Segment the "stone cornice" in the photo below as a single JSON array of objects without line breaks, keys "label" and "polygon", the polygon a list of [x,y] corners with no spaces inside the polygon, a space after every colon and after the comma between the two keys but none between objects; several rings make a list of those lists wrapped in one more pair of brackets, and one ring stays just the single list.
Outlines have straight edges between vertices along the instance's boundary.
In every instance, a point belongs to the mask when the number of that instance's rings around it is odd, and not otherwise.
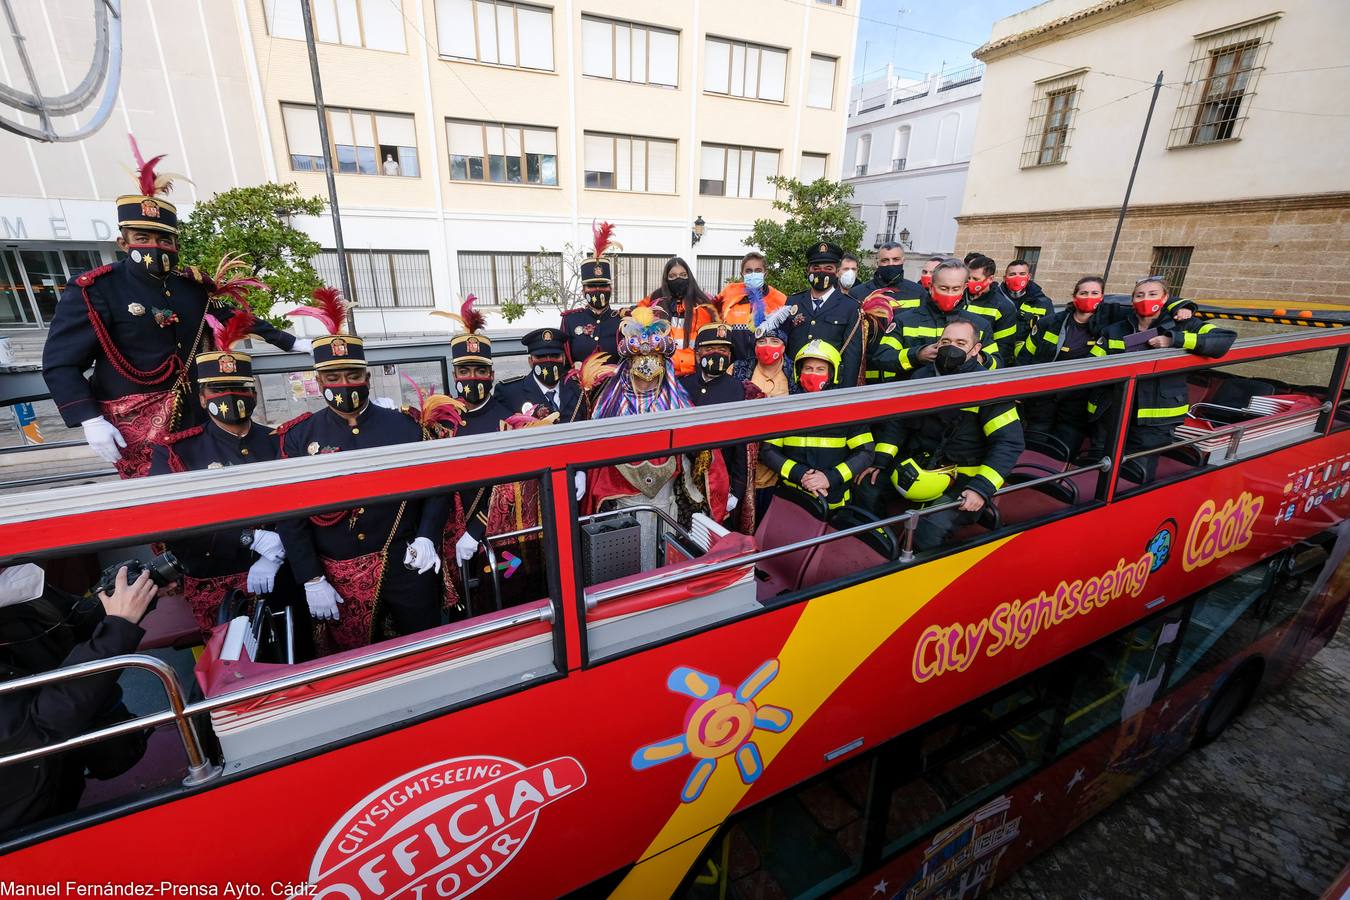
[{"label": "stone cornice", "polygon": [[[1208,214],[1269,212],[1350,207],[1350,192],[1326,193],[1260,198],[1143,205],[1130,206],[1129,215],[1171,216]],[[1119,206],[1111,207],[1071,208],[1062,210],[960,215],[955,218],[961,224],[1000,222],[1039,222],[1106,218],[1113,219],[1119,215]]]},{"label": "stone cornice", "polygon": [[1100,19],[1115,18],[1124,15],[1135,15],[1177,0],[1102,0],[1097,3],[1070,14],[1056,18],[1045,23],[986,43],[972,52],[972,56],[987,63],[1002,56],[1027,49],[1028,46],[1063,36],[1054,32],[1068,29],[1071,33],[1101,24]]}]

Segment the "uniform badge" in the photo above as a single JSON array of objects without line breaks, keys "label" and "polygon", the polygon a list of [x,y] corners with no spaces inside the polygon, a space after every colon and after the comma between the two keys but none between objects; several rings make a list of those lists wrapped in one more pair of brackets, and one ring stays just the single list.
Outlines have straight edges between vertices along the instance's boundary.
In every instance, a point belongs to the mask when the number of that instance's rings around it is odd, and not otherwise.
[{"label": "uniform badge", "polygon": [[207,469],[218,469],[224,467],[222,463],[218,462],[212,462],[208,464]]},{"label": "uniform badge", "polygon": [[716,330],[716,338],[723,339],[727,337],[727,329],[725,325],[719,325]]},{"label": "uniform badge", "polygon": [[237,369],[236,360],[231,356],[226,355],[221,357],[218,362],[219,370],[221,374],[231,374],[235,373]]},{"label": "uniform badge", "polygon": [[554,340],[551,331],[545,330],[543,334],[543,340],[547,342]]},{"label": "uniform badge", "polygon": [[826,243],[821,243],[818,248],[818,252],[824,253],[828,251],[828,247]]},{"label": "uniform badge", "polygon": [[346,357],[348,354],[348,345],[343,339],[335,339],[330,343],[331,352],[334,357]]},{"label": "uniform badge", "polygon": [[306,451],[308,455],[318,455],[320,451],[320,444],[316,441],[315,441],[308,444]]},{"label": "uniform badge", "polygon": [[480,352],[480,344],[478,340],[471,336],[466,343],[466,347],[469,353],[476,354]]},{"label": "uniform badge", "polygon": [[147,310],[145,306],[139,303],[134,302],[127,305],[127,311],[134,316],[144,316]]},{"label": "uniform badge", "polygon": [[142,215],[148,218],[157,219],[160,217],[160,208],[153,200],[147,199],[142,201],[141,206],[141,211]]},{"label": "uniform badge", "polygon": [[585,332],[583,326],[577,325],[574,330],[574,334],[579,336]]}]

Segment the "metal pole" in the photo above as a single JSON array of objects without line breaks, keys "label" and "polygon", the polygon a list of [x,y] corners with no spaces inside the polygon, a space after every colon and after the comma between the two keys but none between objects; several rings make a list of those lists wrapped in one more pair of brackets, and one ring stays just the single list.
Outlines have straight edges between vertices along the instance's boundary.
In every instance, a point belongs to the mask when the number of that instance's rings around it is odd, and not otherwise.
[{"label": "metal pole", "polygon": [[[320,133],[336,252],[339,260],[341,288],[345,298],[354,304],[356,299],[352,291],[351,278],[342,233],[334,167],[314,34],[312,6],[311,0],[300,0],[313,89]],[[355,336],[357,332],[354,310],[348,316],[348,331]]]},{"label": "metal pole", "polygon": [[1108,279],[1129,203],[1132,189],[1139,166],[1149,127],[1163,81],[1163,72],[1161,69],[1156,78],[1147,115],[1141,134],[1136,154],[1110,248],[1102,276],[1104,280]]}]

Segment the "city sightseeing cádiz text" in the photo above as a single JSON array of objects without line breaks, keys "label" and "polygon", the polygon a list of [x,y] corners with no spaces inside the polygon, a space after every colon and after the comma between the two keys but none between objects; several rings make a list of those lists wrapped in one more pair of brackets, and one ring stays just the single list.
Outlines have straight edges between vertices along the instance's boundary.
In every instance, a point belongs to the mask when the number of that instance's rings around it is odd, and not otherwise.
[{"label": "city sightseeing c\u00e1diz text", "polygon": [[315,893],[316,886],[307,882],[274,881],[267,884],[248,882],[226,882],[222,884],[182,883],[168,881],[150,882],[81,882],[73,881],[34,883],[23,883],[12,881],[0,881],[0,897],[214,897],[237,898],[310,896]]}]

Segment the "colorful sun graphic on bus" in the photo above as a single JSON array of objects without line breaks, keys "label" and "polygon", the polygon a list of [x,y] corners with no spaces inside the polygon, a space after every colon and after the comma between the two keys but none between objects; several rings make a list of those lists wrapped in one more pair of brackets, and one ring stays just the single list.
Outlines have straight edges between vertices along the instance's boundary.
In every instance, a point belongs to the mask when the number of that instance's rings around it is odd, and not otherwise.
[{"label": "colorful sun graphic on bus", "polygon": [[723,688],[718,678],[687,667],[678,667],[668,676],[667,687],[673,692],[686,695],[694,699],[686,716],[684,733],[644,746],[634,753],[631,763],[634,769],[641,770],[688,756],[695,758],[696,762],[681,792],[681,802],[692,802],[700,796],[720,759],[732,755],[743,783],[750,784],[757,780],[764,768],[758,745],[751,739],[757,728],[776,733],[786,730],[792,720],[792,711],[779,707],[755,703],[754,699],[779,673],[779,661],[772,659],[762,664],[733,690]]}]

